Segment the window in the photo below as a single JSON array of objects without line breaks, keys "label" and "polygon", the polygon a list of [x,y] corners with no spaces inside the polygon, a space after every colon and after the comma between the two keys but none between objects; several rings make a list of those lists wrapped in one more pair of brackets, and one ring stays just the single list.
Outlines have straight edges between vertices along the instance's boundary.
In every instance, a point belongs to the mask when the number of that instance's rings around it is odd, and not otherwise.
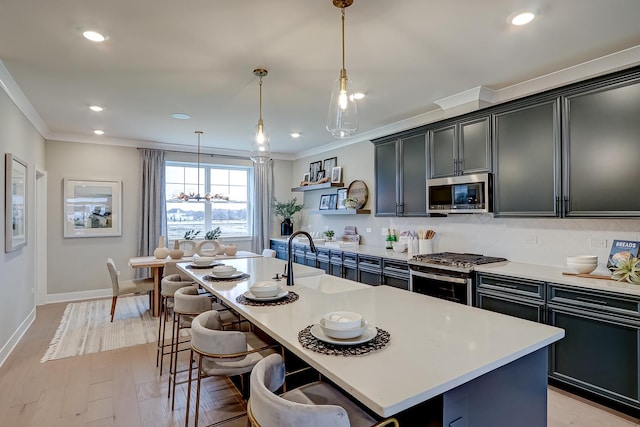
[{"label": "window", "polygon": [[[206,232],[219,227],[222,232],[221,237],[235,237],[250,236],[251,231],[250,222],[251,215],[249,201],[252,168],[243,166],[213,165],[200,165],[199,172],[196,164],[179,162],[166,162],[166,200],[168,235],[169,240],[182,239],[187,231],[192,230],[199,231],[198,238],[203,238]],[[198,194],[210,200],[202,199],[198,201],[192,197]],[[198,172],[200,186],[198,188]]]}]

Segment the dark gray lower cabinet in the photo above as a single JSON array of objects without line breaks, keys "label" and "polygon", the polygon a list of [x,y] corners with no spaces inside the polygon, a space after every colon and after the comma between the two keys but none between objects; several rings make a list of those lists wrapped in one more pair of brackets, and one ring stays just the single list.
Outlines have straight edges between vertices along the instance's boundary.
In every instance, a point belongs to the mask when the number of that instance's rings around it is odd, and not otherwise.
[{"label": "dark gray lower cabinet", "polygon": [[270,245],[271,249],[276,251],[276,256],[278,259],[287,260],[287,243],[285,242],[275,240],[271,240]]},{"label": "dark gray lower cabinet", "polygon": [[484,274],[478,274],[477,281],[477,306],[481,308],[541,323],[545,322],[545,283],[537,281]]},{"label": "dark gray lower cabinet", "polygon": [[358,282],[376,286],[381,285],[382,269],[382,259],[379,257],[360,255],[358,257]]},{"label": "dark gray lower cabinet", "polygon": [[631,296],[573,288],[562,285],[550,284],[548,310],[549,324],[565,329],[565,338],[551,345],[549,375],[556,380],[593,393],[597,395],[635,409],[640,409],[639,391],[640,381],[639,373],[640,355],[640,298]]},{"label": "dark gray lower cabinet", "polygon": [[326,274],[330,274],[330,251],[327,249],[321,248],[317,248],[317,268],[324,270]]},{"label": "dark gray lower cabinet", "polygon": [[409,288],[409,269],[406,261],[383,259],[382,284],[395,287],[406,290]]},{"label": "dark gray lower cabinet", "polygon": [[350,280],[354,281],[358,281],[357,254],[355,253],[343,252],[343,277]]}]

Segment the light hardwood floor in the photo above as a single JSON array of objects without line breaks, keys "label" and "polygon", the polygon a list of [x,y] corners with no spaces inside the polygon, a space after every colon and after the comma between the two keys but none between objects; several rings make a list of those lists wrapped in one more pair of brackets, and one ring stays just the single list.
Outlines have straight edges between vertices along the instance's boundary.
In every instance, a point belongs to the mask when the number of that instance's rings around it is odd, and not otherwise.
[{"label": "light hardwood floor", "polygon": [[[49,426],[53,427],[98,426],[183,426],[186,398],[186,387],[182,384],[176,393],[176,409],[172,411],[166,394],[168,374],[160,376],[155,365],[156,343],[42,363],[39,362],[56,330],[66,305],[61,303],[38,307],[36,320],[12,354],[0,369],[0,425],[10,427]],[[611,410],[550,386],[549,393],[548,427],[578,426],[583,427],[623,427],[640,426],[640,420]],[[200,425],[208,425],[244,411],[244,404],[236,390],[227,380],[208,379],[203,385],[204,389],[201,406]],[[227,427],[246,427],[246,416],[224,424]]]}]

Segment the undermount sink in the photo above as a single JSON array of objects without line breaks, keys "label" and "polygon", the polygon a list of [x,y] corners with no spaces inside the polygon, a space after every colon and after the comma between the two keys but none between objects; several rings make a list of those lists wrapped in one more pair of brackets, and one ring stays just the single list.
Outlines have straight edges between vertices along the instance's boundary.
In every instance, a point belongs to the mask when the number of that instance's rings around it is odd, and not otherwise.
[{"label": "undermount sink", "polygon": [[331,275],[323,274],[323,275],[295,278],[295,284],[307,287],[326,294],[331,294],[345,292],[364,288],[369,286],[363,284]]}]

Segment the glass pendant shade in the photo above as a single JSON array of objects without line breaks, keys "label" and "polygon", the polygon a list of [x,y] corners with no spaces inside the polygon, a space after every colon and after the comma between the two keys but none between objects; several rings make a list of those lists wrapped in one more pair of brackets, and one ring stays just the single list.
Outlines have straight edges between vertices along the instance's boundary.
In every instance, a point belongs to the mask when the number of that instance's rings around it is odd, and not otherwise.
[{"label": "glass pendant shade", "polygon": [[346,76],[346,71],[343,69],[339,78],[335,81],[332,92],[327,118],[326,128],[334,137],[343,138],[353,135],[358,129],[357,103],[353,95],[353,91],[350,89],[352,85],[350,80]]},{"label": "glass pendant shade", "polygon": [[266,134],[264,128],[264,123],[262,117],[262,78],[268,74],[268,70],[259,68],[254,70],[254,74],[260,77],[259,87],[260,89],[260,115],[256,129],[255,137],[254,137],[250,153],[250,158],[254,163],[261,164],[267,163],[271,159],[271,155],[268,136]]}]

